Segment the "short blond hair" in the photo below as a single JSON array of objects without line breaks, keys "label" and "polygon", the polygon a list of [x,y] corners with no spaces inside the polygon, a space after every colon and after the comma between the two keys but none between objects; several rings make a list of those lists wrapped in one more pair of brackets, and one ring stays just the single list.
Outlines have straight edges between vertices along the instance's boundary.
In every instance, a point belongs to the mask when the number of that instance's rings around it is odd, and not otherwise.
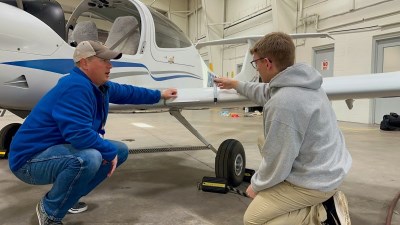
[{"label": "short blond hair", "polygon": [[257,53],[258,57],[265,57],[271,60],[275,65],[279,71],[282,71],[288,67],[293,65],[295,60],[295,47],[294,43],[292,39],[288,34],[281,32],[273,32],[266,35],[255,44],[250,50],[251,54]]}]

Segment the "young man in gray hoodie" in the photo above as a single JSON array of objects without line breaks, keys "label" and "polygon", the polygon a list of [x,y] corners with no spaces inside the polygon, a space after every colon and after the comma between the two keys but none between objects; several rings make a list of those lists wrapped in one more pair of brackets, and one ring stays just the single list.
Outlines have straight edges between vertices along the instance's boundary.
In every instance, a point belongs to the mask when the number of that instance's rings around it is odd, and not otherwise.
[{"label": "young man in gray hoodie", "polygon": [[291,224],[351,224],[348,210],[347,201],[343,193],[337,190],[351,167],[352,159],[345,145],[344,138],[338,126],[335,114],[325,92],[321,87],[323,77],[313,68],[304,64],[294,64],[295,58],[295,46],[290,36],[280,32],[274,32],[267,35],[257,42],[250,51],[253,55],[252,66],[257,69],[262,79],[263,83],[242,82],[227,78],[218,78],[214,80],[221,89],[229,89],[233,88],[259,105],[263,106],[264,136],[265,140],[260,151],[262,156],[262,160],[258,170],[253,176],[246,192],[253,200],[246,210],[244,217],[244,224]]}]

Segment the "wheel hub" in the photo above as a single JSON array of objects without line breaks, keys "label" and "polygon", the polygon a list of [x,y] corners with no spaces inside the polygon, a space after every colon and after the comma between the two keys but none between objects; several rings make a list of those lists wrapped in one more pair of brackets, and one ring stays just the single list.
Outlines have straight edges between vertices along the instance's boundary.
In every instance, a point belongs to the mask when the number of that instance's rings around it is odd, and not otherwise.
[{"label": "wheel hub", "polygon": [[234,164],[235,168],[234,169],[236,175],[238,176],[242,173],[243,167],[243,162],[244,162],[243,158],[241,154],[238,154],[235,159]]}]

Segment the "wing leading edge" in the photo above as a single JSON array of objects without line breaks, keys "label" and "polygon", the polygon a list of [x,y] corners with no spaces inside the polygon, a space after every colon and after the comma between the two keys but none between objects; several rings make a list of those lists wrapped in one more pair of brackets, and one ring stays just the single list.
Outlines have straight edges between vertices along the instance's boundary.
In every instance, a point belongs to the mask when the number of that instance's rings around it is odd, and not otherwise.
[{"label": "wing leading edge", "polygon": [[324,78],[323,87],[327,94],[330,100],[360,99],[365,98],[395,97],[400,97],[400,71],[396,72],[384,73],[376,74],[362,75],[348,76],[336,77]]}]

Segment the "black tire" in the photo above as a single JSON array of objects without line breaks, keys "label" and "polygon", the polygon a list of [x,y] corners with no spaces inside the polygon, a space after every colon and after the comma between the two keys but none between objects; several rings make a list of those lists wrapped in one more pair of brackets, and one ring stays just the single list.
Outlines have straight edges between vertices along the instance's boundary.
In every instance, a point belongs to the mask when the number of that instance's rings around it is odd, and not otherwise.
[{"label": "black tire", "polygon": [[0,159],[7,159],[8,157],[9,150],[12,139],[18,130],[21,125],[20,123],[11,123],[4,127],[0,130]]},{"label": "black tire", "polygon": [[241,143],[234,139],[227,139],[219,146],[217,154],[215,160],[215,171],[216,177],[224,178],[227,179],[229,185],[234,187],[238,186],[242,183],[245,171],[246,162],[244,149]]}]

